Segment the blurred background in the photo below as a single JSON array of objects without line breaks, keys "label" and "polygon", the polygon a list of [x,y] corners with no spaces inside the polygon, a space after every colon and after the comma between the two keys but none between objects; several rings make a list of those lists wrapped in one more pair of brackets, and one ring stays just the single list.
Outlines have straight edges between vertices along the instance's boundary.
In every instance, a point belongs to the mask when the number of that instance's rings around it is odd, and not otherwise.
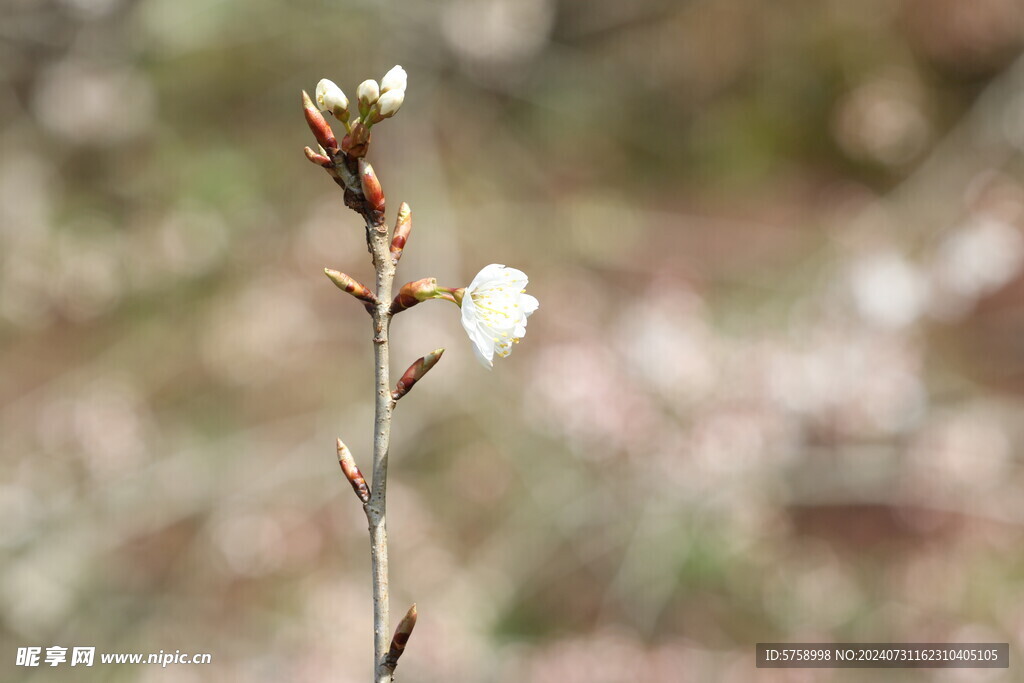
[{"label": "blurred background", "polygon": [[[394,372],[436,346],[449,348],[444,360],[396,410],[389,516],[394,612],[418,602],[421,620],[397,674],[401,680],[428,682],[821,681],[1018,681],[1024,637],[1024,61],[1024,6],[1014,0],[691,0],[483,0],[376,2],[233,0],[4,0],[0,8],[0,662],[3,681],[368,681],[371,668],[371,606],[365,518],[337,467],[333,440],[341,435],[368,473],[372,414],[371,330],[361,308],[323,277],[325,265],[372,280],[361,224],[325,173],[307,163],[299,93],[328,76],[346,91],[400,63],[411,75],[403,111],[375,129],[371,157],[393,207],[409,201],[415,227],[399,271],[400,282],[430,276],[458,287],[492,261],[524,269],[541,304],[523,344],[488,373],[476,363],[453,306],[433,302],[404,313],[392,325]],[[754,670],[756,641],[1010,641],[1014,669],[907,671]],[[210,652],[211,666],[15,667],[17,646],[95,646],[98,652]]]}]

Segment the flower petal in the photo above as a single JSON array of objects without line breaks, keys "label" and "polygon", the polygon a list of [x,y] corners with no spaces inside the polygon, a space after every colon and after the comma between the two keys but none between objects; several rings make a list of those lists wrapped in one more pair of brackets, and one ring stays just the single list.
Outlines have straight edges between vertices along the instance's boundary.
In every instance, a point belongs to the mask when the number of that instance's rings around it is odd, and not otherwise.
[{"label": "flower petal", "polygon": [[470,296],[466,296],[463,300],[461,322],[473,345],[474,352],[481,363],[490,368],[493,364],[494,346],[493,339],[483,327],[480,321],[478,309]]},{"label": "flower petal", "polygon": [[493,354],[489,357],[483,354],[475,343],[472,347],[475,356],[482,365],[489,370],[493,369]]},{"label": "flower petal", "polygon": [[508,267],[495,271],[490,278],[480,284],[476,291],[484,293],[490,293],[506,297],[515,297],[528,285],[528,279],[524,272]]},{"label": "flower petal", "polygon": [[506,267],[501,264],[490,264],[482,269],[474,278],[470,285],[466,289],[467,296],[484,284],[492,281],[500,276],[501,270]]}]

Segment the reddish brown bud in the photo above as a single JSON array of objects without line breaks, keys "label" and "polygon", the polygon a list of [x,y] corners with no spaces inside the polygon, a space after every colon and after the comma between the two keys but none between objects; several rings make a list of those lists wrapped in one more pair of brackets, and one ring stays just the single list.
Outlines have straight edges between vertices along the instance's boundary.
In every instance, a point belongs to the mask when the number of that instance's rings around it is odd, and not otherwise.
[{"label": "reddish brown bud", "polygon": [[332,164],[330,158],[318,152],[316,152],[308,146],[304,148],[304,152],[307,159],[313,163],[317,164],[324,167],[330,167]]},{"label": "reddish brown bud", "polygon": [[415,626],[418,615],[416,606],[414,603],[399,623],[396,629],[388,652],[385,656],[383,663],[384,667],[393,672],[397,665],[398,660],[402,655]]},{"label": "reddish brown bud", "polygon": [[348,448],[339,438],[337,441],[337,450],[340,466],[345,476],[348,480],[357,496],[364,504],[370,501],[370,490],[365,480]]},{"label": "reddish brown bud", "polygon": [[318,143],[327,151],[333,153],[338,150],[338,143],[330,126],[320,111],[313,102],[306,91],[302,90],[304,114],[308,125]]},{"label": "reddish brown bud", "polygon": [[376,297],[368,288],[344,273],[325,267],[324,272],[338,288],[350,294],[366,304],[368,309],[377,303]]},{"label": "reddish brown bud", "polygon": [[420,380],[440,359],[445,349],[441,348],[434,351],[418,359],[410,366],[399,380],[395,389],[392,393],[392,399],[397,400],[409,392],[416,382]]},{"label": "reddish brown bud", "polygon": [[404,284],[399,290],[398,294],[393,298],[391,309],[392,315],[403,311],[421,302],[439,295],[436,278],[424,278],[422,279]]},{"label": "reddish brown bud", "polygon": [[346,155],[353,158],[361,158],[365,156],[368,150],[371,135],[368,127],[361,121],[357,121],[351,128],[350,132],[342,138],[341,149]]},{"label": "reddish brown bud", "polygon": [[371,209],[383,213],[385,210],[385,199],[383,191],[379,181],[371,165],[363,159],[359,159],[359,171],[363,194]]},{"label": "reddish brown bud", "polygon": [[397,264],[402,255],[405,246],[407,242],[412,228],[411,219],[411,209],[407,203],[402,202],[399,209],[390,249],[392,261]]}]

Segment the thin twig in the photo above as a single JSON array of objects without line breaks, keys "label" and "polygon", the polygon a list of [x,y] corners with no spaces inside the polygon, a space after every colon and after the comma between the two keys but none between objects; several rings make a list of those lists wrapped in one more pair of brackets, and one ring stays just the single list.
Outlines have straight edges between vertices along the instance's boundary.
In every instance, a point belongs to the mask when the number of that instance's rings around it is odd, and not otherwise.
[{"label": "thin twig", "polygon": [[305,153],[310,161],[324,168],[343,191],[345,204],[364,218],[367,246],[372,258],[376,279],[375,293],[344,273],[325,268],[326,275],[340,288],[360,300],[372,316],[375,376],[375,407],[372,482],[368,487],[351,453],[339,438],[338,453],[341,468],[363,505],[369,528],[373,593],[374,631],[374,683],[392,683],[395,665],[415,622],[415,606],[402,621],[394,638],[390,639],[388,560],[386,517],[388,457],[392,415],[396,401],[435,363],[442,349],[420,359],[406,374],[393,394],[390,384],[389,329],[394,309],[392,299],[395,270],[411,228],[409,207],[403,203],[396,222],[394,242],[385,223],[385,197],[378,178],[365,158],[370,141],[370,126],[394,114],[404,97],[405,71],[396,65],[381,81],[385,91],[392,90],[373,107],[379,96],[376,82],[367,81],[358,90],[361,119],[349,126],[348,100],[332,82],[320,81],[317,91],[318,102],[333,112],[345,125],[348,134],[339,142],[320,110],[303,91],[303,106],[307,122],[320,147],[319,152],[307,147]]},{"label": "thin twig", "polygon": [[[389,334],[392,292],[396,266],[391,257],[388,229],[384,221],[384,207],[380,187],[370,169],[369,174],[376,186],[371,188],[372,201],[367,201],[365,184],[345,184],[345,203],[364,217],[367,243],[371,255],[376,276],[376,300],[371,307],[375,366],[375,408],[372,477],[370,499],[363,505],[369,527],[373,592],[374,632],[374,679],[376,683],[391,683],[393,671],[384,665],[390,644],[388,557],[386,517],[387,471],[392,412],[395,404],[390,385]],[[364,161],[342,153],[335,156],[334,162],[347,172],[338,175],[348,178],[366,177],[368,165]]]},{"label": "thin twig", "polygon": [[368,239],[376,273],[376,305],[373,312],[373,323],[375,355],[375,384],[376,388],[372,488],[370,500],[364,507],[369,525],[373,582],[375,679],[377,683],[392,683],[392,671],[383,665],[390,644],[387,537],[386,526],[386,502],[388,455],[393,405],[390,385],[388,336],[391,316],[391,303],[395,266],[390,257],[390,239],[381,213],[368,211],[366,215]]}]

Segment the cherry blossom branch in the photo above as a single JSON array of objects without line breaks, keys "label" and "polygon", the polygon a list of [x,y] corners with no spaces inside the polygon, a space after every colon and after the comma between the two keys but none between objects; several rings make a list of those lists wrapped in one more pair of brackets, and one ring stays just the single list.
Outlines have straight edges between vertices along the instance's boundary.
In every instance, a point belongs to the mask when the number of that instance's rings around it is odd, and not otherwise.
[{"label": "cherry blossom branch", "polygon": [[[395,114],[404,100],[407,73],[397,65],[378,83],[367,79],[357,89],[359,116],[351,122],[348,97],[332,82],[324,78],[318,83],[315,101],[303,90],[303,107],[306,121],[318,144],[318,151],[306,146],[304,152],[309,161],[323,168],[344,193],[345,204],[364,218],[367,247],[375,270],[375,292],[345,273],[325,267],[325,274],[340,289],[356,298],[371,315],[374,347],[375,401],[372,483],[368,485],[352,454],[340,439],[336,442],[340,468],[362,505],[369,527],[374,619],[374,683],[392,683],[395,669],[417,620],[416,605],[407,612],[389,642],[389,589],[386,517],[388,461],[392,418],[395,406],[438,361],[445,350],[440,348],[416,360],[403,374],[392,391],[390,380],[389,327],[393,315],[429,299],[445,299],[462,308],[462,322],[480,362],[490,369],[495,355],[505,357],[526,332],[527,317],[538,307],[537,299],[524,293],[528,278],[520,271],[494,263],[481,270],[467,288],[439,287],[435,278],[429,277],[404,284],[393,298],[395,271],[411,233],[411,209],[402,202],[391,235],[385,222],[386,202],[381,182],[365,157],[369,149],[372,127]],[[347,131],[340,142],[322,113],[329,110]]]},{"label": "cherry blossom branch", "polygon": [[[409,209],[404,203],[398,219],[394,244],[385,223],[385,199],[382,187],[372,167],[364,158],[369,146],[371,126],[394,114],[404,99],[406,76],[401,67],[396,67],[382,80],[383,90],[375,81],[365,81],[358,89],[360,117],[353,125],[349,123],[348,100],[337,86],[325,79],[318,84],[316,105],[304,91],[303,106],[306,120],[320,147],[319,152],[306,147],[305,154],[310,161],[324,168],[343,190],[346,205],[361,215],[365,221],[366,239],[375,272],[375,293],[349,276],[332,269],[325,269],[325,273],[339,288],[360,300],[372,316],[375,378],[375,407],[372,476],[372,487],[368,487],[350,451],[339,439],[337,445],[340,467],[362,503],[369,526],[374,620],[374,682],[391,683],[398,656],[388,657],[392,644],[389,640],[389,591],[386,517],[388,460],[392,413],[395,405],[390,384],[389,334],[392,292],[396,266],[409,233]],[[330,110],[344,125],[347,132],[340,144],[320,110]],[[411,629],[410,625],[401,643],[403,649]]]}]

